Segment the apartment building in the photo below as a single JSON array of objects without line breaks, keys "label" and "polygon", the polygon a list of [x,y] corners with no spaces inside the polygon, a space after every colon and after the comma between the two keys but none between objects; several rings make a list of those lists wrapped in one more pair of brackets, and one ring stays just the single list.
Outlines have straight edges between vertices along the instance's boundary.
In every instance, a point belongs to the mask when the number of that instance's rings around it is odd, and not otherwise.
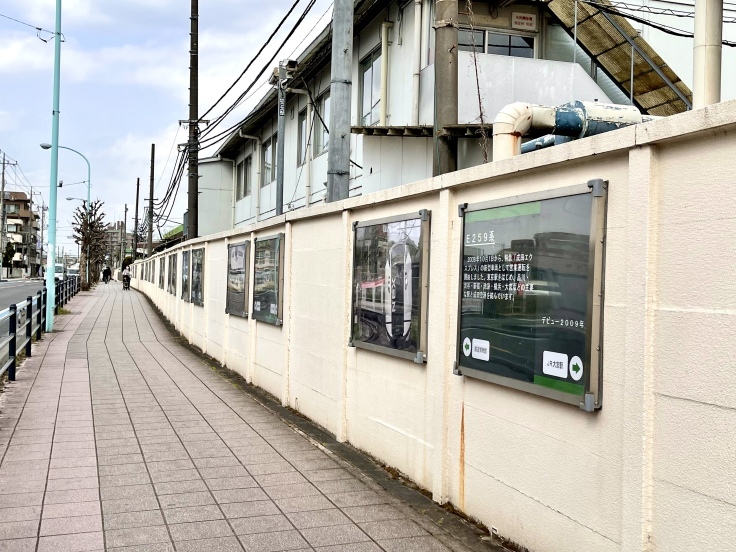
[{"label": "apartment building", "polygon": [[4,252],[8,243],[13,244],[15,250],[12,261],[12,267],[6,267],[8,276],[14,277],[31,276],[37,276],[40,265],[42,267],[40,238],[41,228],[41,218],[31,198],[24,192],[6,192],[4,200],[4,219],[5,229],[2,250]]}]

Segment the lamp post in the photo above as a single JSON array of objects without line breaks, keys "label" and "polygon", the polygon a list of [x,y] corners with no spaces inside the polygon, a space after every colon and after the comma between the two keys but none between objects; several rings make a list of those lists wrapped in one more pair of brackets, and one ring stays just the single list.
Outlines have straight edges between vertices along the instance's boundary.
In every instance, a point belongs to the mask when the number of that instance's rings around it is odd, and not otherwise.
[{"label": "lamp post", "polygon": [[[86,202],[87,212],[87,220],[88,232],[89,228],[91,209],[91,203],[90,199],[91,193],[91,168],[89,160],[80,152],[71,148],[63,146],[56,146],[59,148],[71,151],[79,155],[85,160],[88,169],[87,186],[87,198]],[[87,250],[87,255],[85,271],[86,273],[86,278],[85,280],[88,286],[90,285],[89,272],[89,241],[88,239]],[[45,143],[40,144],[41,149],[47,149],[52,148],[52,145]],[[68,201],[73,198],[67,198]]]},{"label": "lamp post", "polygon": [[54,46],[54,74],[52,116],[52,138],[50,172],[49,215],[49,251],[47,257],[46,281],[47,293],[46,318],[46,332],[53,332],[54,318],[54,308],[56,300],[55,285],[55,252],[57,205],[58,150],[60,102],[61,24],[62,0],[56,0]]}]

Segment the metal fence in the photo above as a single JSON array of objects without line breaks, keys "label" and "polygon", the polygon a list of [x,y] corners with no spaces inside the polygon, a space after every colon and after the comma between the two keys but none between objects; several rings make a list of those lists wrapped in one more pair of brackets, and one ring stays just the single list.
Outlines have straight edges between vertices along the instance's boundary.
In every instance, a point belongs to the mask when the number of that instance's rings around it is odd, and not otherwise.
[{"label": "metal fence", "polygon": [[[0,311],[0,356],[0,362],[5,361],[0,369],[0,378],[7,371],[9,380],[13,382],[16,378],[16,365],[19,352],[30,358],[33,338],[40,339],[45,330],[47,297],[47,290],[44,283],[43,289],[38,291],[35,296],[28,296],[25,301],[18,304],[11,304],[7,309]],[[57,315],[60,309],[73,297],[80,291],[80,277],[70,277],[62,282],[56,282],[54,311]]]}]

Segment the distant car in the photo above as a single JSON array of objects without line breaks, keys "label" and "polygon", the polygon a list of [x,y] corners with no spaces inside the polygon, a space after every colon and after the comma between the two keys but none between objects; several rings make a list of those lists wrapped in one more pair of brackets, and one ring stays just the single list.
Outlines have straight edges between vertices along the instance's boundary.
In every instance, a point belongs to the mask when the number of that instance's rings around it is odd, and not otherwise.
[{"label": "distant car", "polygon": [[70,268],[68,269],[67,270],[67,276],[69,276],[78,277],[80,273],[78,268]]},{"label": "distant car", "polygon": [[56,264],[55,267],[55,280],[58,281],[62,281],[66,279],[67,275],[66,269],[65,268],[63,264]]}]

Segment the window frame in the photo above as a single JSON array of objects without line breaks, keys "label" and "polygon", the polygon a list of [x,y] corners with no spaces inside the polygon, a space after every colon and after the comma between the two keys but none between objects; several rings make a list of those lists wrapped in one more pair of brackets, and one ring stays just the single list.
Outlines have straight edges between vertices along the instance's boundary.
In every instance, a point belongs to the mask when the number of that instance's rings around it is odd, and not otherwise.
[{"label": "window frame", "polygon": [[325,102],[331,98],[331,91],[328,87],[316,100],[316,109],[319,114],[318,120],[316,122],[319,126],[319,132],[315,132],[314,135],[312,158],[316,158],[323,154],[327,151],[329,143],[329,134],[327,126],[329,123],[329,112],[325,114]]},{"label": "window frame", "polygon": [[[261,142],[261,157],[260,161],[261,165],[261,178],[260,187],[263,188],[274,182],[276,179],[277,168],[276,163],[277,158],[276,154],[276,150],[278,146],[278,133],[276,132]],[[266,182],[266,151],[267,147],[271,147],[271,179]]]},{"label": "window frame", "polygon": [[[371,70],[371,85],[370,89],[372,94],[376,62],[379,62],[379,76],[380,72],[381,46],[379,45],[359,61],[359,78],[360,82],[359,95],[359,112],[360,126],[375,126],[380,123],[380,82],[379,85],[379,96],[376,102],[373,102],[373,97],[371,93],[371,105],[370,112],[371,122],[368,124],[365,123],[365,116],[363,112],[365,85],[365,75],[369,66]],[[374,121],[373,116],[374,112],[379,113],[378,117]],[[370,65],[365,63],[370,60]]]},{"label": "window frame", "polygon": [[298,132],[297,153],[297,167],[304,165],[306,163],[309,146],[309,131],[310,125],[307,119],[307,107],[298,112],[297,119]]},{"label": "window frame", "polygon": [[[479,53],[494,55],[501,55],[505,57],[518,57],[522,59],[538,59],[538,50],[541,37],[540,33],[536,32],[525,32],[523,31],[491,27],[474,27],[472,30],[470,27],[460,26],[459,31],[474,32],[483,32],[482,52],[479,46]],[[531,58],[519,56],[514,56],[510,54],[490,54],[488,50],[489,46],[489,33],[504,35],[512,37],[518,37],[529,38],[533,40],[532,54]],[[458,47],[458,51],[468,51],[472,52],[472,50],[461,49]]]}]

